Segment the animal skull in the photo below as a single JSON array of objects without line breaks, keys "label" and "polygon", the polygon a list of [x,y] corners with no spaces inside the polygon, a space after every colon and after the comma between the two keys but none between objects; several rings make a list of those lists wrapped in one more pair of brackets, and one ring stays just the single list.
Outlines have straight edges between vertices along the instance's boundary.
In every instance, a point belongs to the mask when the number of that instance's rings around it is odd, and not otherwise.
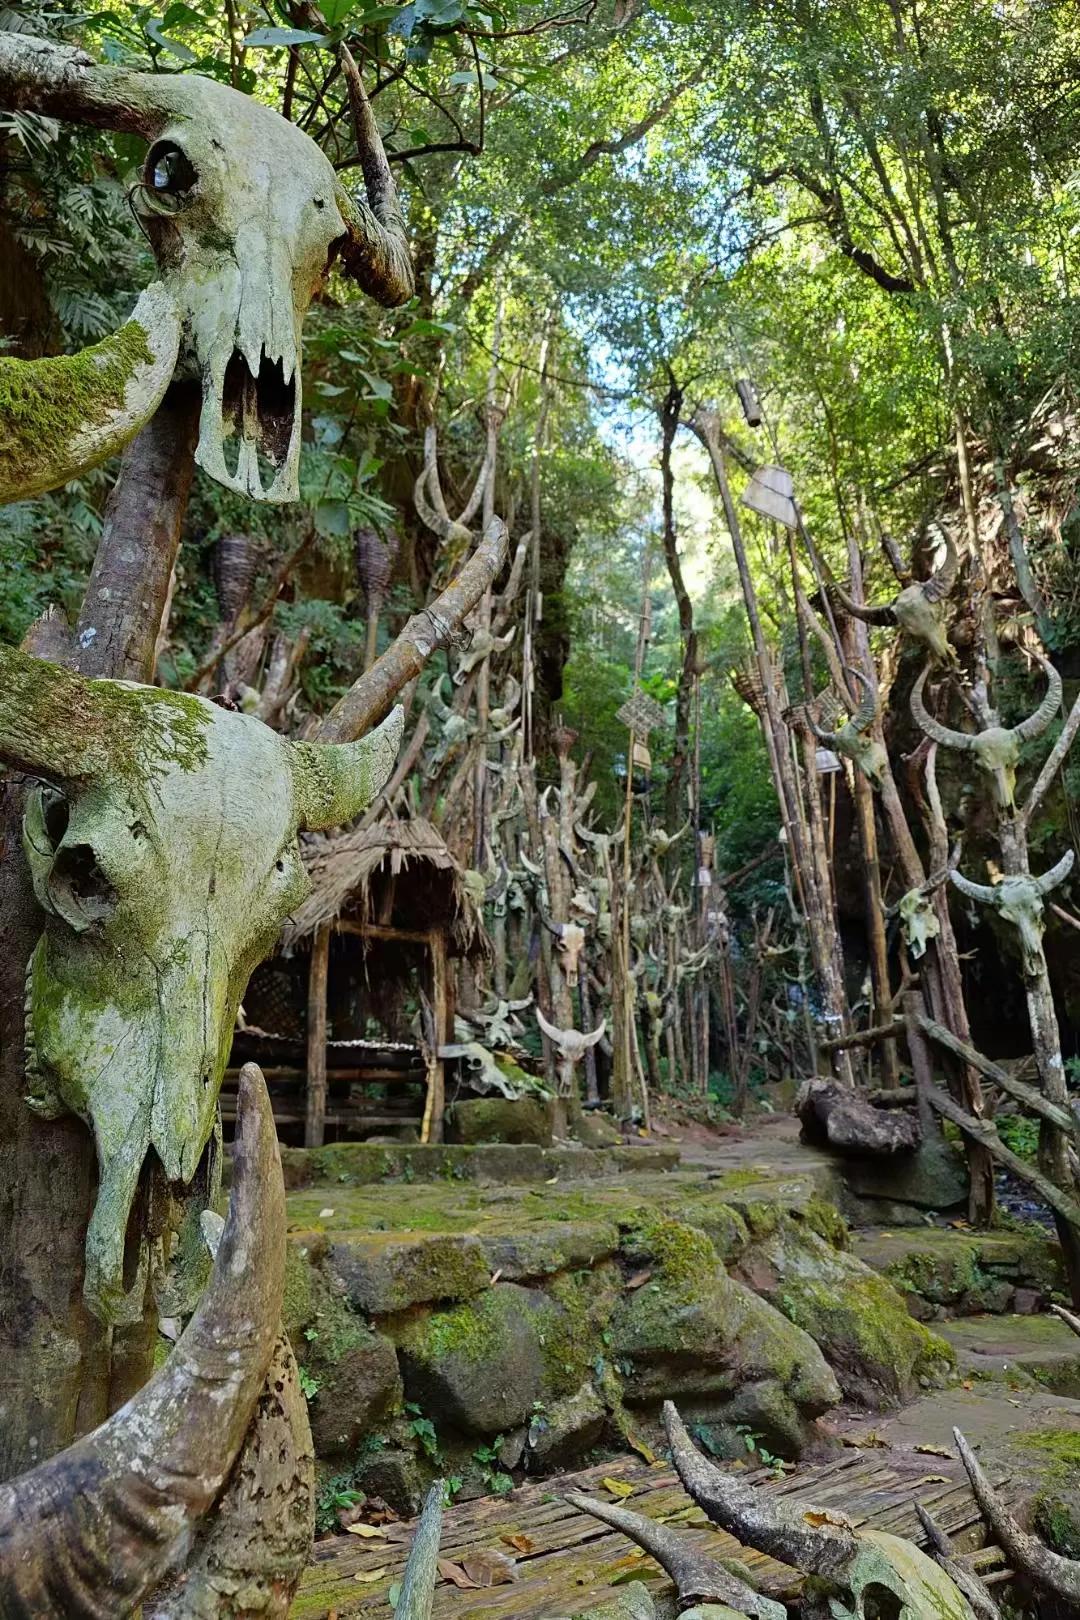
[{"label": "animal skull", "polygon": [[1062,883],[1074,864],[1074,851],[1070,849],[1054,867],[1040,877],[1025,874],[1005,876],[993,886],[974,883],[956,870],[950,871],[949,876],[955,887],[969,898],[994,906],[1005,921],[1010,923],[1019,931],[1023,969],[1026,978],[1038,977],[1046,968],[1042,942],[1045,929],[1043,898]]},{"label": "animal skull", "polygon": [[100,1185],[88,1232],[85,1295],[90,1308],[108,1323],[141,1318],[148,1252],[125,1256],[125,1233],[138,1188],[210,1189],[206,1164],[237,1008],[249,977],[308,888],[296,833],[347,821],[369,802],[388,779],[402,731],[401,709],[362,742],[338,745],[291,743],[254,718],[188,695],[114,681],[90,681],[12,649],[0,651],[0,758],[43,782],[28,796],[23,844],[45,924],[28,969],[26,1011],[28,1102],[46,1118],[72,1111],[87,1122],[95,1136]]},{"label": "animal skull", "polygon": [[895,624],[926,644],[940,662],[951,662],[955,656],[947,640],[942,617],[941,604],[952,590],[958,570],[959,560],[951,536],[942,535],[945,553],[942,563],[929,580],[904,587],[891,603],[873,606],[856,603],[835,584],[829,587],[831,592],[846,613],[867,623],[878,625]]},{"label": "animal skull", "polygon": [[581,958],[586,942],[585,928],[575,922],[556,923],[542,913],[544,924],[555,937],[561,965],[568,984],[572,986],[578,984]]},{"label": "animal skull", "polygon": [[990,776],[994,789],[995,800],[1002,808],[1011,808],[1014,802],[1016,774],[1021,742],[1037,738],[1046,730],[1060,706],[1062,688],[1060,675],[1049,661],[1036,655],[1047,677],[1048,689],[1041,704],[1033,714],[1013,728],[991,725],[974,734],[953,731],[929,715],[922,700],[929,665],[920,674],[911,692],[911,711],[919,727],[935,741],[952,748],[973,753],[979,767]]},{"label": "animal skull", "polygon": [[[412,274],[393,182],[373,122],[367,132],[368,203],[352,199],[339,182],[330,161],[310,138],[276,111],[221,83],[195,74],[144,74],[98,65],[83,52],[8,31],[0,33],[0,104],[136,133],[150,143],[131,202],[156,254],[166,295],[157,317],[162,335],[180,328],[179,373],[201,377],[203,400],[196,460],[218,483],[257,500],[279,502],[297,499],[301,417],[300,370],[302,324],[307,309],[335,257],[380,303],[398,305],[412,294]],[[169,348],[154,332],[146,344],[152,354]],[[99,446],[98,461],[116,449],[115,434]],[[129,438],[148,416],[129,413]],[[55,363],[75,374],[79,356]],[[58,468],[67,453],[58,447]]]},{"label": "animal skull", "polygon": [[883,744],[868,734],[877,714],[877,695],[872,683],[862,671],[852,667],[848,672],[863,688],[863,695],[852,717],[836,731],[822,729],[807,711],[806,717],[814,733],[823,744],[847,759],[875,786],[880,787],[888,764],[887,754]]},{"label": "animal skull", "polygon": [[913,888],[903,895],[897,905],[903,937],[910,950],[913,959],[920,959],[925,953],[928,941],[940,934],[940,923],[929,900],[920,888]]}]

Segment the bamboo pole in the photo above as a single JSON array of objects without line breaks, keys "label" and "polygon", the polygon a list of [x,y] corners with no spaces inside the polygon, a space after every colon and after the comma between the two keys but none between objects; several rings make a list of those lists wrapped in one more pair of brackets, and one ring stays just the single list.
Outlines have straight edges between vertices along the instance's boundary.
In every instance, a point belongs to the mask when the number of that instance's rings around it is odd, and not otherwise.
[{"label": "bamboo pole", "polygon": [[327,1087],[327,1064],[326,1060],[328,976],[330,928],[327,923],[317,929],[313,940],[309,968],[307,1018],[307,1082],[305,1136],[305,1147],[321,1147],[324,1141]]}]

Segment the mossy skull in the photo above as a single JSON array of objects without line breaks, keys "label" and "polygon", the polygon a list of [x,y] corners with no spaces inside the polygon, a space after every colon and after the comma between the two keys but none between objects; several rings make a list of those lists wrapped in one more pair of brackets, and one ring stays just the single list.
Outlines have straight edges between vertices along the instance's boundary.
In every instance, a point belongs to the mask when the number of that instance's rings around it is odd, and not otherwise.
[{"label": "mossy skull", "polygon": [[29,965],[26,1008],[28,1102],[47,1118],[71,1111],[86,1120],[95,1135],[100,1185],[87,1239],[86,1298],[96,1314],[113,1323],[140,1315],[147,1253],[125,1254],[125,1236],[136,1193],[153,1198],[209,1180],[200,1164],[213,1141],[218,1095],[239,1002],[249,977],[308,888],[297,840],[298,829],[335,825],[359,812],[389,776],[401,731],[400,710],[359,744],[292,744],[252,717],[225,710],[201,699],[118,682],[90,681],[6,649],[0,652],[0,673],[8,676],[8,699],[0,708],[0,756],[43,781],[28,797],[23,844],[46,923]]},{"label": "mossy skull", "polygon": [[1044,911],[1044,897],[1064,881],[1074,864],[1074,852],[1070,849],[1051,869],[1040,877],[1023,874],[1006,876],[993,886],[974,883],[955,870],[949,874],[954,886],[969,898],[994,907],[1004,919],[1017,929],[1020,936],[1022,963],[1025,977],[1035,978],[1046,968],[1042,942],[1045,928]]}]

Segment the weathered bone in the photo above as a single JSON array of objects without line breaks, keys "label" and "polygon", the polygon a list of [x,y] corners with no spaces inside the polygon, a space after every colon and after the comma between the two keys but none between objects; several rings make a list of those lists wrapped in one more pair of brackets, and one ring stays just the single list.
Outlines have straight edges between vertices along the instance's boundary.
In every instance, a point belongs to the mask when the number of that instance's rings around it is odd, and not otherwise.
[{"label": "weathered bone", "polygon": [[955,869],[950,870],[949,877],[956,888],[968,898],[983,904],[992,905],[1006,921],[1016,927],[1020,936],[1024,972],[1029,977],[1037,976],[1045,965],[1042,944],[1044,929],[1044,897],[1061,884],[1071,871],[1075,858],[1074,850],[1070,849],[1041,878],[1021,873],[1004,877],[995,885],[977,884]]},{"label": "weathered bone", "polygon": [[573,1029],[565,1030],[551,1024],[545,1017],[541,1008],[536,1006],[536,1015],[540,1028],[555,1044],[563,1055],[574,1065],[581,1060],[588,1049],[597,1045],[604,1035],[607,1021],[603,1019],[597,1028],[587,1033],[581,1032]]},{"label": "weathered bone", "polygon": [[1061,1599],[1073,1613],[1080,1604],[1080,1563],[1053,1552],[1036,1537],[1022,1528],[992,1486],[960,1430],[954,1429],[953,1434],[976,1500],[998,1542],[1010,1560],[1037,1589]]},{"label": "weathered bone", "polygon": [[0,504],[33,497],[81,476],[120,450],[153,416],[175,371],[180,339],[180,322],[176,298],[158,281],[142,293],[129,320],[115,334],[76,355],[29,361],[0,356]]},{"label": "weathered bone", "polygon": [[974,733],[957,732],[945,726],[928,714],[923,701],[923,692],[930,665],[923,668],[912,690],[910,702],[912,715],[925,734],[938,743],[958,750],[974,752],[978,765],[993,779],[996,799],[1004,807],[1012,807],[1015,792],[1016,772],[1021,742],[1035,739],[1046,730],[1060,706],[1062,687],[1060,675],[1048,660],[1035,654],[1048,679],[1048,688],[1043,700],[1033,714],[1013,728],[992,725]]},{"label": "weathered bone", "polygon": [[[184,321],[184,356],[203,376],[203,404],[196,458],[209,474],[227,487],[263,501],[296,500],[301,422],[300,351],[303,316],[337,252],[346,270],[380,303],[395,305],[410,296],[413,284],[400,208],[372,113],[361,86],[358,128],[367,202],[348,197],[328,159],[305,133],[271,109],[215,80],[192,74],[146,74],[97,64],[81,51],[6,30],[0,33],[0,105],[140,135],[151,144],[132,200]],[[238,434],[236,466],[229,467],[224,442]]]},{"label": "weathered bone", "polygon": [[255,1065],[246,1065],[240,1074],[233,1187],[227,1220],[209,1285],[189,1325],[163,1368],[109,1421],[64,1452],[0,1488],[0,1612],[14,1620],[110,1620],[129,1611],[162,1579],[178,1546],[219,1495],[244,1439],[277,1339],[283,1295],[285,1248],[284,1188],[272,1112],[263,1077]]},{"label": "weathered bone", "polygon": [[841,1573],[857,1549],[854,1528],[837,1513],[819,1514],[764,1495],[733,1474],[720,1469],[701,1454],[693,1444],[673,1403],[663,1403],[662,1416],[674,1464],[687,1492],[717,1524],[742,1543],[792,1566],[825,1577]]},{"label": "weathered bone", "polygon": [[786,1620],[787,1612],[783,1605],[763,1596],[732,1574],[718,1561],[699,1551],[666,1524],[645,1517],[615,1504],[600,1501],[578,1492],[567,1492],[565,1498],[568,1504],[625,1534],[658,1562],[676,1584],[680,1614],[696,1604],[724,1604],[751,1620]]},{"label": "weathered bone", "polygon": [[125,1233],[135,1194],[148,1162],[169,1182],[190,1186],[199,1171],[202,1196],[214,1195],[205,1157],[215,1127],[217,1099],[240,998],[249,976],[308,887],[297,844],[298,828],[330,826],[364,809],[389,776],[401,731],[401,710],[358,744],[292,744],[255,719],[191,696],[121,682],[93,681],[10,648],[0,648],[0,759],[53,785],[30,792],[24,824],[24,848],[46,924],[29,965],[26,1009],[28,1102],[46,1118],[73,1111],[91,1125],[97,1146],[100,1184],[87,1238],[86,1299],[97,1315],[113,1323],[142,1317],[148,1251],[124,1286]]},{"label": "weathered bone", "polygon": [[871,606],[857,603],[835,583],[829,586],[830,593],[849,616],[873,625],[896,624],[927,644],[940,661],[951,661],[954,655],[948,643],[938,609],[940,604],[952,589],[958,569],[958,557],[951,536],[946,535],[946,558],[930,580],[906,586],[890,604]]},{"label": "weathered bone", "polygon": [[888,761],[884,745],[866,735],[877,714],[877,695],[872,681],[858,668],[845,666],[847,672],[863,687],[863,695],[849,720],[838,730],[825,730],[815,721],[808,705],[805,710],[807,722],[817,738],[825,745],[852,762],[873,785],[880,786]]},{"label": "weathered bone", "polygon": [[395,1620],[430,1620],[437,1577],[438,1556],[441,1538],[443,1505],[445,1486],[443,1480],[438,1480],[430,1487],[403,1574],[400,1594],[395,1609]]},{"label": "weathered bone", "polygon": [[950,1541],[929,1512],[920,1502],[915,1501],[915,1510],[925,1534],[933,1557],[968,1601],[977,1620],[1002,1620],[1001,1611],[983,1583],[957,1559]]}]

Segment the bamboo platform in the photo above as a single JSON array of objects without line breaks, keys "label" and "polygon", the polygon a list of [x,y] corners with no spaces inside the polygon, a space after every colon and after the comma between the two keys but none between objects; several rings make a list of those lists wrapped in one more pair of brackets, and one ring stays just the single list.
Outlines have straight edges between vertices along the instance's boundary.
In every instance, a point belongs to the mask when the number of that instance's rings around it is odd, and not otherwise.
[{"label": "bamboo platform", "polygon": [[[720,1556],[741,1556],[767,1590],[777,1597],[793,1593],[798,1577],[777,1562],[740,1546],[713,1526],[684,1493],[673,1471],[665,1464],[648,1465],[629,1457],[520,1488],[507,1498],[487,1498],[449,1508],[445,1517],[440,1557],[457,1562],[481,1548],[495,1548],[517,1559],[517,1581],[476,1590],[460,1590],[449,1580],[439,1580],[432,1620],[563,1620],[611,1594],[611,1585],[639,1570],[655,1571],[650,1590],[671,1589],[662,1573],[624,1537],[566,1505],[562,1494],[571,1488],[614,1500],[601,1481],[613,1477],[634,1487],[626,1507],[680,1527],[696,1547]],[[950,1536],[971,1532],[971,1546],[979,1546],[981,1517],[966,1480],[953,1463],[931,1456],[890,1460],[878,1451],[859,1450],[823,1465],[803,1466],[783,1480],[759,1470],[760,1490],[843,1511],[856,1525],[867,1524],[924,1542],[913,1504],[921,1501]],[[345,1620],[388,1615],[387,1590],[400,1578],[414,1524],[386,1525],[386,1540],[370,1541],[340,1535],[318,1544],[291,1612],[291,1620]],[[992,1580],[1008,1578],[1000,1552],[986,1548],[971,1560],[996,1571]],[[1007,1502],[1019,1495],[1018,1484],[990,1471]],[[505,1537],[527,1536],[531,1550],[514,1550]]]}]

